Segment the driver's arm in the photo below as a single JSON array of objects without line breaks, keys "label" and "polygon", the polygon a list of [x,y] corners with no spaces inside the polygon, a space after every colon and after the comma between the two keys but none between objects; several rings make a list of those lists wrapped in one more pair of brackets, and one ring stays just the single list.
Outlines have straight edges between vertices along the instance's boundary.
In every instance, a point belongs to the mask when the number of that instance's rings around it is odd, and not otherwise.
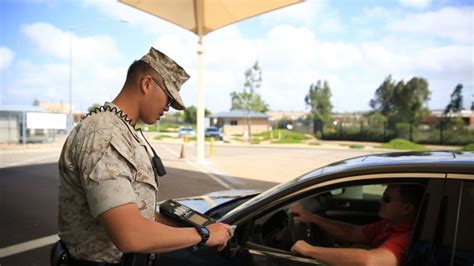
[{"label": "driver's arm", "polygon": [[301,240],[295,243],[291,250],[304,256],[311,257],[329,265],[382,265],[392,266],[400,265],[395,255],[387,249],[383,248],[379,248],[368,250],[353,248],[329,248],[313,246]]},{"label": "driver's arm", "polygon": [[311,213],[304,209],[298,202],[290,206],[289,211],[295,215],[295,219],[304,222],[308,222],[312,223],[316,225],[326,232],[340,240],[346,241],[354,243],[362,243],[360,244],[368,243],[367,239],[362,230],[362,227],[354,225],[328,219]]}]

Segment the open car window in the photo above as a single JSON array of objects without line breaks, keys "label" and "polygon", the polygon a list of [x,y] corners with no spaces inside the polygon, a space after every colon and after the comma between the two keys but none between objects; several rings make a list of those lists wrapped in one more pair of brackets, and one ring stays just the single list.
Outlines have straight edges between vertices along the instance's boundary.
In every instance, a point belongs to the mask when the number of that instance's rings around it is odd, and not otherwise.
[{"label": "open car window", "polygon": [[[289,254],[291,248],[297,240],[304,240],[310,244],[325,247],[337,247],[370,248],[370,246],[357,243],[353,243],[345,242],[335,238],[322,230],[313,224],[298,222],[294,220],[288,210],[292,204],[298,203],[312,213],[329,219],[357,225],[362,225],[376,222],[381,219],[378,214],[380,203],[379,201],[388,185],[388,183],[382,182],[367,183],[367,181],[360,181],[361,184],[351,183],[346,183],[331,187],[327,189],[319,189],[302,197],[297,196],[278,206],[255,218],[251,232],[247,242],[252,248],[260,247],[260,249],[270,251],[274,253],[279,250],[283,254]],[[390,183],[400,183],[392,179]],[[293,254],[295,257],[300,255]]]},{"label": "open car window", "polygon": [[291,204],[298,203],[312,213],[331,219],[354,224],[364,224],[377,221],[379,219],[377,213],[379,204],[378,202],[387,185],[379,184],[370,184],[368,185],[359,185],[343,187],[323,191],[316,194],[292,201],[261,217],[256,220],[254,226],[250,241],[263,246],[289,251],[296,240],[302,239],[311,244],[330,247],[342,246],[348,244],[338,242],[319,230],[316,226],[295,222],[288,210]]}]

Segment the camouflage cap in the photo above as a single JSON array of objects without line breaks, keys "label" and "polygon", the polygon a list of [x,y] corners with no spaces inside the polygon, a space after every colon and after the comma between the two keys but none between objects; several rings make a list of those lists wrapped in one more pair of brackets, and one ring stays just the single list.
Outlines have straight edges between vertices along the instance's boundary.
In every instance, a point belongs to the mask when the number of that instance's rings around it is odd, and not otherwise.
[{"label": "camouflage cap", "polygon": [[180,88],[183,83],[187,81],[190,77],[183,68],[170,58],[168,56],[152,47],[151,47],[148,54],[144,55],[140,60],[146,63],[156,71],[163,79],[166,88],[164,88],[172,98],[173,101],[171,105],[174,109],[179,110],[184,110],[185,106],[183,101],[179,93]]}]

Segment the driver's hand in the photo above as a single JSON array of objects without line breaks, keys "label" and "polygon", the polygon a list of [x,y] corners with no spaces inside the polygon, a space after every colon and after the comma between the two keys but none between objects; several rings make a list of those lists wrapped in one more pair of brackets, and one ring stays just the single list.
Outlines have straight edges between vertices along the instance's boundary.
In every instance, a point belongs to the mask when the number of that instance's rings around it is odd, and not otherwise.
[{"label": "driver's hand", "polygon": [[291,250],[292,252],[300,254],[307,257],[310,257],[312,246],[303,240],[299,240],[292,246]]},{"label": "driver's hand", "polygon": [[313,215],[305,209],[298,203],[293,203],[289,208],[289,212],[293,214],[294,214],[294,219],[298,221],[305,222],[310,222],[312,221],[312,217]]}]

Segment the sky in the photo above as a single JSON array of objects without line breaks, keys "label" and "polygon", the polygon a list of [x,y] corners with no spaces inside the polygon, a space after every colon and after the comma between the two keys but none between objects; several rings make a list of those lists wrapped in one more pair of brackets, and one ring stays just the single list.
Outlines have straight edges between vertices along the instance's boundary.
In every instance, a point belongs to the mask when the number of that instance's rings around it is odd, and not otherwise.
[{"label": "sky", "polygon": [[[262,85],[257,90],[272,111],[310,111],[304,100],[311,84],[321,80],[328,81],[332,94],[331,100],[334,112],[370,111],[369,101],[374,97],[375,91],[388,75],[395,81],[407,81],[414,77],[423,77],[428,81],[432,96],[427,106],[431,109],[444,109],[449,102],[450,95],[458,83],[463,85],[464,107],[469,109],[474,99],[474,5],[470,0],[309,0],[304,2],[234,24],[210,33],[204,37],[204,80],[206,108],[214,113],[231,110],[230,92],[242,92],[245,79],[244,72],[258,60],[262,70]],[[0,0],[0,80],[1,92],[0,105],[31,105],[35,99],[44,102],[68,103],[71,95],[74,110],[86,111],[91,105],[113,100],[122,87],[128,66],[148,52],[150,45],[167,54],[187,70],[192,78],[182,86],[181,94],[186,106],[197,105],[197,36],[175,25],[115,1],[97,0]],[[71,48],[71,65],[69,54]]]}]

